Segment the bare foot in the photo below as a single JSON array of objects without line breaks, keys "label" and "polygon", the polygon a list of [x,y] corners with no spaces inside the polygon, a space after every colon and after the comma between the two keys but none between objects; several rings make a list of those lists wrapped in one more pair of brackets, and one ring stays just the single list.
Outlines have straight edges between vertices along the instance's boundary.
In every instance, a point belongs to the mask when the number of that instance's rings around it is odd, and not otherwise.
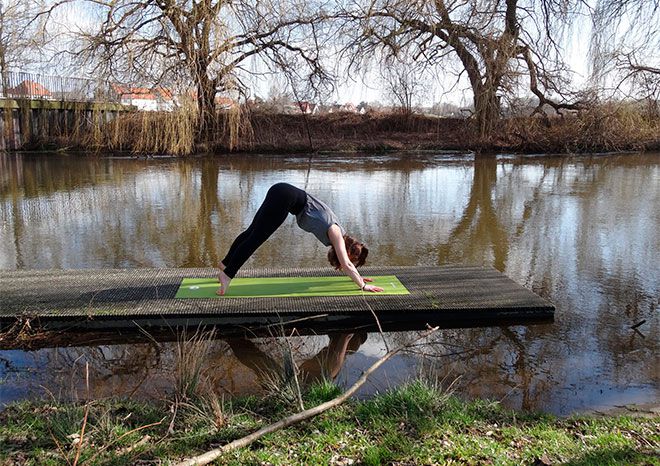
[{"label": "bare foot", "polygon": [[221,296],[225,294],[225,293],[229,287],[231,280],[232,279],[223,272],[225,271],[221,271],[219,275],[220,287],[217,291],[216,294]]}]

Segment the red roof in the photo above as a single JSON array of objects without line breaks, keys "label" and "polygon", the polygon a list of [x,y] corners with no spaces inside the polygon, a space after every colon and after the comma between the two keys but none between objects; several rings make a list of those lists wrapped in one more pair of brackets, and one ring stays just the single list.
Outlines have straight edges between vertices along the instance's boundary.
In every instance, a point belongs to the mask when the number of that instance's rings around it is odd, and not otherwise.
[{"label": "red roof", "polygon": [[51,95],[50,91],[40,84],[36,82],[28,80],[25,80],[13,88],[8,88],[6,92],[8,94],[24,96],[47,96]]},{"label": "red roof", "polygon": [[216,95],[215,100],[216,105],[221,105],[219,106],[230,108],[235,106],[236,104],[234,100],[228,97],[221,96],[217,96]]},{"label": "red roof", "polygon": [[132,100],[136,99],[149,100],[172,100],[172,93],[170,90],[160,87],[151,88],[139,87],[131,87],[114,84],[111,86],[115,92],[123,99],[127,99]]},{"label": "red roof", "polygon": [[298,104],[302,112],[312,112],[314,109],[314,105],[309,102],[305,101],[299,101]]}]

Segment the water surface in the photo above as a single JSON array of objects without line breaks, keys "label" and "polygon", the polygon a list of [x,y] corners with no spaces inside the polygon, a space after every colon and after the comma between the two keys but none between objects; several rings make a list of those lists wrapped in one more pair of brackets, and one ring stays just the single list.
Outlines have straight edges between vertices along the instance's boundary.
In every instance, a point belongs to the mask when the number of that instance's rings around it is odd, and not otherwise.
[{"label": "water surface", "polygon": [[[407,380],[421,372],[452,380],[460,375],[455,387],[459,395],[500,400],[507,406],[560,413],[658,401],[658,347],[660,279],[660,154],[629,154],[570,157],[473,156],[468,154],[433,154],[368,157],[313,156],[309,157],[245,156],[179,159],[125,159],[54,154],[34,155],[0,155],[0,269],[177,267],[216,266],[235,236],[248,225],[270,185],[281,180],[303,187],[332,206],[348,231],[370,245],[369,265],[491,265],[558,306],[554,323],[545,325],[443,330],[423,346],[388,363],[362,393],[367,394]],[[90,386],[95,396],[119,395],[160,398],[171,392],[174,344],[115,345],[32,351],[0,351],[0,403],[27,397],[72,397],[80,391],[86,361],[90,366]],[[309,379],[326,372],[343,384],[351,384],[385,349],[380,334],[293,337],[295,355]],[[233,393],[255,392],[263,365],[275,361],[282,342],[264,339],[254,341],[218,340],[206,357],[211,381],[217,390]],[[325,246],[297,228],[292,216],[245,266],[252,267],[325,266]],[[388,333],[389,346],[414,338],[414,333]]]}]

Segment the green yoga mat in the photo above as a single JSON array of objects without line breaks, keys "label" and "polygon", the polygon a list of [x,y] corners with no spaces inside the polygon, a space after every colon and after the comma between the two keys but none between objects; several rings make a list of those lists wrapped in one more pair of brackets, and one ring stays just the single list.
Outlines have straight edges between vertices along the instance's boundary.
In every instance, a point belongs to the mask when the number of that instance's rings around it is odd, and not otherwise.
[{"label": "green yoga mat", "polygon": [[[237,278],[232,280],[228,291],[224,297],[238,298],[273,297],[307,297],[377,295],[408,295],[408,291],[394,275],[373,276],[371,284],[382,287],[384,291],[379,293],[363,292],[347,277],[343,276],[321,277],[278,277],[256,278]],[[224,298],[215,294],[219,286],[218,280],[210,278],[184,278],[174,298]]]}]

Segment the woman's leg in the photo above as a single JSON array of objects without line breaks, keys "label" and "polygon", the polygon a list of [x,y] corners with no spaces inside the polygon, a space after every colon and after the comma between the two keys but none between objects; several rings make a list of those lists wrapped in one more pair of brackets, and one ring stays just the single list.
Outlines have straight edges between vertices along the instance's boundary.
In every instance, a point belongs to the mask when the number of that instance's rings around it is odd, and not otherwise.
[{"label": "woman's leg", "polygon": [[224,273],[228,278],[233,278],[239,269],[247,260],[281,225],[289,213],[298,213],[304,206],[306,196],[304,191],[284,183],[278,183],[270,188],[265,199],[256,214],[250,226],[236,238],[222,262],[225,266]]},{"label": "woman's leg", "polygon": [[252,225],[236,237],[225,257],[221,262],[221,267],[223,271],[227,264],[231,263],[232,257],[240,244],[250,235],[251,231],[250,228]]}]

